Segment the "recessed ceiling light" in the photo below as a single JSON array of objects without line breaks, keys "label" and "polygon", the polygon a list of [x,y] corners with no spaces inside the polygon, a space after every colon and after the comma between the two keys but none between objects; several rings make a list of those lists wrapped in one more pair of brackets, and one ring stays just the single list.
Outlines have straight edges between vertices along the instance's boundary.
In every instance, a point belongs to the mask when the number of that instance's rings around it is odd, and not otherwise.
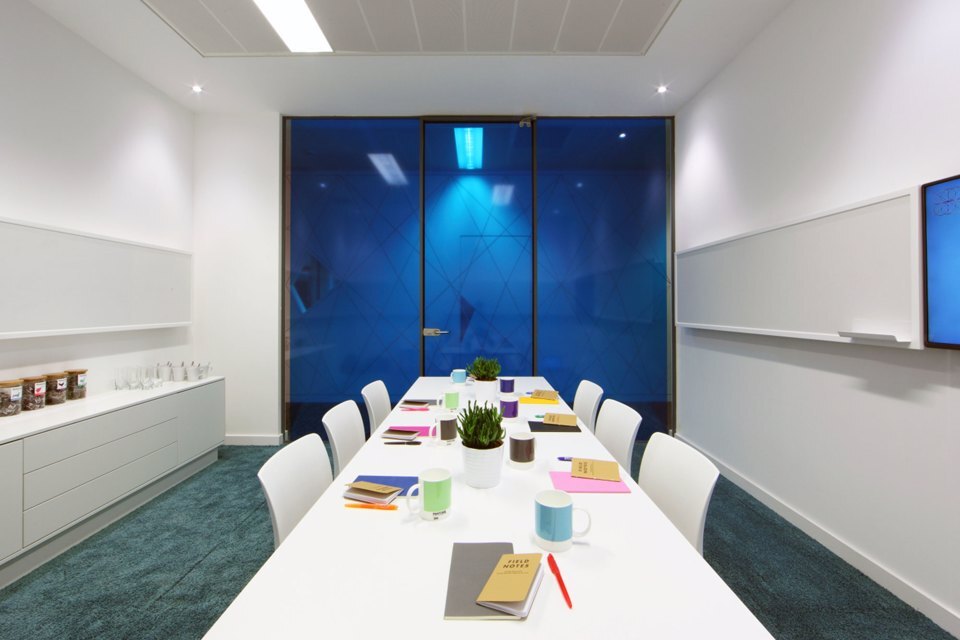
[{"label": "recessed ceiling light", "polygon": [[332,48],[326,38],[304,0],[253,0],[259,9],[290,51],[298,53],[332,52]]},{"label": "recessed ceiling light", "polygon": [[659,94],[663,94],[667,92],[667,88],[666,85],[659,85],[657,88],[657,93]]},{"label": "recessed ceiling light", "polygon": [[203,88],[202,86],[198,84],[194,84],[193,86],[192,84],[192,92],[196,94],[199,94],[203,92]]},{"label": "recessed ceiling light", "polygon": [[621,139],[627,138],[626,137],[627,134],[625,132],[621,132],[618,137]]}]

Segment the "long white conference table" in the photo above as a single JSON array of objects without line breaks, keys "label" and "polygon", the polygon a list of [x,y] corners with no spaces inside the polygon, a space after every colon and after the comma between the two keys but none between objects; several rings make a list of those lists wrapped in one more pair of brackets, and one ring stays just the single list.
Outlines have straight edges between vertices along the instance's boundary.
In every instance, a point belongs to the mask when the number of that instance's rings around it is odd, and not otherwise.
[{"label": "long white conference table", "polygon": [[[378,432],[390,426],[431,425],[437,408],[426,412],[400,411],[399,404],[208,632],[209,639],[316,638],[490,638],[636,638],[733,639],[772,638],[760,623],[622,468],[631,494],[573,494],[574,506],[589,510],[593,528],[568,551],[555,554],[574,607],[568,610],[554,576],[547,571],[528,619],[521,621],[443,620],[452,542],[513,542],[516,554],[540,552],[533,540],[534,495],[552,486],[548,471],[569,470],[569,463],[556,460],[559,455],[614,459],[581,423],[582,433],[537,433],[535,468],[519,471],[505,463],[499,486],[477,490],[464,484],[461,446],[426,442],[420,446],[386,446]],[[398,511],[344,509],[343,486],[359,475],[412,475],[431,467],[445,467],[453,473],[452,511],[446,519],[430,523],[408,512],[403,496],[397,499]],[[560,406],[521,404],[519,420],[504,422],[507,432],[529,431],[526,420],[545,411],[570,411],[562,400]],[[435,398],[449,386],[449,378],[419,378],[404,398]],[[517,393],[550,388],[544,378],[516,378]]]}]

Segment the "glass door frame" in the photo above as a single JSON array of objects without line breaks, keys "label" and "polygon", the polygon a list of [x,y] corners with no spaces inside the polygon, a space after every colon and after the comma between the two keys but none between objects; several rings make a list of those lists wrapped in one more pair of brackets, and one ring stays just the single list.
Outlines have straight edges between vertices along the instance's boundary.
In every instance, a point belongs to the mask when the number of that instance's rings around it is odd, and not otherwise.
[{"label": "glass door frame", "polygon": [[426,172],[425,140],[426,140],[426,124],[459,124],[514,123],[519,127],[524,126],[531,128],[531,210],[532,274],[531,302],[532,316],[531,375],[537,375],[537,217],[536,177],[537,173],[536,157],[537,153],[536,140],[536,116],[425,116],[420,118],[420,241],[421,250],[420,271],[420,327],[420,375],[425,376],[426,338],[423,334],[426,318],[426,250],[426,196],[425,192]]}]

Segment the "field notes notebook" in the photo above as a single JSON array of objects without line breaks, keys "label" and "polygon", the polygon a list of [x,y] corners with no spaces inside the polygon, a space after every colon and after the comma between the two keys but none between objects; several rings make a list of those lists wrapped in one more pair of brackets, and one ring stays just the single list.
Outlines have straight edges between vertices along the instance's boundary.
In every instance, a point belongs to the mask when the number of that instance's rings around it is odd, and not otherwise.
[{"label": "field notes notebook", "polygon": [[513,544],[509,542],[495,542],[491,543],[454,543],[453,546],[444,615],[445,619],[514,619],[518,617],[477,604],[477,599],[502,556],[513,553]]},{"label": "field notes notebook", "polygon": [[478,604],[507,613],[520,618],[527,618],[542,580],[543,570],[540,552],[531,554],[508,554],[501,556],[488,580],[477,598]]}]

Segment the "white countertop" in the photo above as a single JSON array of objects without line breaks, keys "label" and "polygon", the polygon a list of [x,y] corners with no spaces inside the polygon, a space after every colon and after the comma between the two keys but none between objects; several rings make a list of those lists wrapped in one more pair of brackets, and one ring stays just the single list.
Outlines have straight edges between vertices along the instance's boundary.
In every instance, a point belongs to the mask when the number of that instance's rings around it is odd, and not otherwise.
[{"label": "white countertop", "polygon": [[0,418],[0,444],[16,440],[82,420],[86,419],[200,386],[223,380],[223,376],[211,376],[198,381],[180,382],[166,382],[161,387],[149,390],[136,390],[112,391],[96,394],[89,394],[86,398],[68,401],[58,405],[48,405],[43,409],[31,411],[22,411],[17,415]]}]

